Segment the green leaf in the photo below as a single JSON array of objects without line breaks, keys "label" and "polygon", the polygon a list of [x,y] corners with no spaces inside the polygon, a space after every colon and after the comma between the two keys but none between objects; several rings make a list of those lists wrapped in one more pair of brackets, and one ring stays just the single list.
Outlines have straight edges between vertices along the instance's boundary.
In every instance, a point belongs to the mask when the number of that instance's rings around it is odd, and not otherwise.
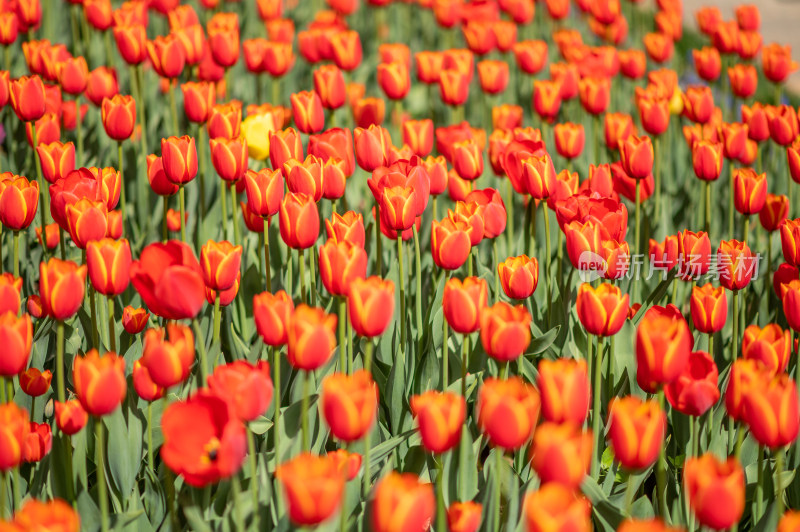
[{"label": "green leaf", "polygon": [[128,410],[127,402],[110,415],[104,416],[103,421],[106,429],[107,439],[106,461],[110,479],[120,499],[127,499],[134,487],[139,469],[142,465],[142,422],[133,412],[129,410],[127,423],[123,414],[123,409]]},{"label": "green leaf", "polygon": [[562,326],[557,325],[542,335],[532,339],[529,346],[528,351],[525,355],[527,358],[543,352],[553,344]]}]

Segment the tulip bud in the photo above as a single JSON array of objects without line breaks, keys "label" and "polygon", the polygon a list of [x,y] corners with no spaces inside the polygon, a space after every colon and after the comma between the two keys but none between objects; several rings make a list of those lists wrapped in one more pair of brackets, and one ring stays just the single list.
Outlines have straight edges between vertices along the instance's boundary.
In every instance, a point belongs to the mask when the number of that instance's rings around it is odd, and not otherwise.
[{"label": "tulip bud", "polygon": [[531,466],[545,485],[552,482],[574,490],[578,489],[589,469],[592,456],[593,440],[592,431],[582,431],[580,425],[569,423],[558,424],[549,422],[545,422],[539,426],[534,434],[531,450]]},{"label": "tulip bud", "polygon": [[744,511],[745,501],[745,478],[744,471],[737,458],[731,457],[722,462],[712,454],[708,453],[697,458],[689,458],[684,465],[684,483],[689,500],[689,504],[700,524],[710,528],[720,530],[728,528],[739,522]]},{"label": "tulip bud", "polygon": [[691,310],[692,320],[695,328],[702,333],[711,334],[721,331],[727,319],[727,299],[725,291],[723,287],[714,288],[710,283],[700,287],[694,286],[692,290],[691,299]]}]

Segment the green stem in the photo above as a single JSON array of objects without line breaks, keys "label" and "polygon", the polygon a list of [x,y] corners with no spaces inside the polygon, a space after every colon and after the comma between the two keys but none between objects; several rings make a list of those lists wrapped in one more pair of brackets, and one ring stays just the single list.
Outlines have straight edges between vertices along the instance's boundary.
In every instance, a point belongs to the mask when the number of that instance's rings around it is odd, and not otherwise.
[{"label": "green stem", "polygon": [[220,294],[217,292],[214,303],[213,330],[213,342],[215,346],[218,343],[220,338],[221,320],[220,298]]},{"label": "green stem", "polygon": [[714,337],[713,333],[709,333],[708,336],[708,351],[712,358],[714,357],[713,351],[714,347]]},{"label": "green stem", "polygon": [[258,468],[256,451],[256,445],[254,433],[248,429],[247,432],[247,438],[249,462],[251,477],[251,482],[249,488],[252,497],[253,513],[253,528],[256,530],[260,530],[259,523],[260,520],[258,490],[259,483],[258,476]]},{"label": "green stem", "polygon": [[[637,257],[640,253],[641,229],[641,180],[637,178],[635,185],[635,231],[634,252]],[[638,275],[634,275],[633,280],[633,284],[631,292],[633,297],[637,297],[636,292],[638,277]]]},{"label": "green stem", "polygon": [[185,187],[181,186],[179,190],[179,198],[180,218],[181,238],[182,242],[187,243],[186,232],[185,207]]},{"label": "green stem", "polygon": [[[19,276],[19,249],[20,231],[14,231],[13,236],[13,260],[14,258],[13,268],[14,276],[18,278]],[[43,235],[43,239],[46,243],[46,235]]]},{"label": "green stem", "polygon": [[382,277],[382,232],[380,228],[380,203],[376,201],[376,207],[375,205],[376,213],[375,222],[376,244],[376,271],[375,275]]},{"label": "green stem", "polygon": [[170,108],[171,114],[173,135],[179,136],[179,130],[177,108],[175,93],[176,89],[171,78],[169,81],[170,85],[169,89],[170,99]]},{"label": "green stem", "polygon": [[469,336],[465,334],[466,335],[462,335],[462,360],[461,391],[462,397],[466,398],[466,379],[468,366],[469,346]]},{"label": "green stem", "polygon": [[80,94],[75,97],[76,117],[76,139],[77,149],[76,166],[80,168],[83,166],[84,154],[84,139],[82,131],[82,123],[80,109]]},{"label": "green stem", "polygon": [[347,330],[345,340],[347,347],[348,368],[350,368],[351,374],[355,369],[354,364],[353,345],[354,343],[352,339],[353,337],[353,331],[352,324],[348,318],[347,323]]},{"label": "green stem", "polygon": [[[364,472],[362,480],[362,496],[365,500],[368,498],[371,482],[371,470],[370,457],[371,441],[372,427],[366,433],[364,437],[364,457],[363,461],[364,467]],[[372,339],[368,339],[368,342],[366,346],[366,357],[367,361],[371,361],[373,343]],[[365,370],[370,371],[367,367],[365,362]]]},{"label": "green stem", "polygon": [[309,260],[309,267],[310,289],[310,301],[312,306],[316,306],[317,302],[316,277],[316,263],[318,256],[316,245],[313,245],[311,249]]},{"label": "green stem", "polygon": [[264,254],[265,268],[266,288],[268,292],[272,293],[271,272],[270,256],[269,243],[269,224],[268,226],[269,220],[265,219],[264,222],[264,231],[263,235],[264,241]]},{"label": "green stem", "polygon": [[105,476],[105,456],[104,427],[101,418],[95,418],[95,439],[96,467],[99,503],[101,514],[101,530],[105,532],[109,531],[108,502],[107,486]]},{"label": "green stem", "polygon": [[550,225],[549,222],[549,209],[545,201],[543,205],[545,228],[546,257],[543,266],[543,268],[545,275],[547,299],[547,311],[546,322],[549,329],[550,326],[552,298],[551,285],[551,281],[549,273],[551,256]]},{"label": "green stem", "polygon": [[499,274],[497,267],[499,264],[499,257],[497,243],[497,238],[493,238],[492,242],[494,278],[494,300],[499,302],[500,298],[500,288],[499,283],[500,279]]},{"label": "green stem", "polygon": [[239,224],[237,190],[235,184],[231,188],[231,214],[233,219],[234,239],[234,245],[238,245],[241,244],[241,240],[240,233]]},{"label": "green stem", "polygon": [[163,205],[162,228],[162,242],[168,242],[169,238],[167,215],[169,208],[169,196],[163,196]]},{"label": "green stem", "polygon": [[436,481],[437,489],[437,505],[436,514],[437,524],[436,529],[439,530],[446,531],[446,505],[444,493],[445,476],[444,475],[444,455],[443,453],[438,456],[434,456],[434,460],[436,464],[438,473]]},{"label": "green stem", "polygon": [[206,168],[207,164],[206,159],[207,141],[205,140],[206,130],[202,123],[197,125],[198,133],[198,139],[197,148],[199,159],[199,172],[198,176],[199,186],[199,192],[200,196],[199,200],[200,204],[201,218],[205,219],[206,211],[206,195],[205,182]]},{"label": "green stem", "polygon": [[494,513],[494,524],[493,531],[500,531],[501,511],[501,475],[500,471],[503,466],[503,451],[501,447],[495,447],[495,475],[497,476],[495,484]]},{"label": "green stem", "polygon": [[734,215],[735,211],[734,206],[734,166],[732,161],[729,161],[730,172],[729,187],[729,197],[728,214],[729,218],[728,231],[731,239],[735,238],[734,231]]},{"label": "green stem", "polygon": [[658,223],[658,218],[660,213],[661,205],[661,165],[662,151],[660,147],[660,136],[655,136],[653,140],[654,149],[655,167],[654,183],[655,193],[654,202],[655,200],[655,218],[654,223]]},{"label": "green stem", "polygon": [[339,307],[338,312],[339,316],[338,321],[339,347],[339,371],[344,374],[347,373],[345,335],[347,315],[346,312],[346,298],[340,295],[339,300]]},{"label": "green stem", "polygon": [[[667,507],[666,488],[666,452],[665,445],[661,445],[659,456],[656,466],[657,496],[658,496],[658,512],[661,517],[666,517],[668,511]],[[662,388],[658,393],[658,400],[660,408],[664,411],[664,392]]]},{"label": "green stem", "polygon": [[[123,172],[124,162],[122,141],[117,141],[118,149],[118,159],[120,178],[121,183],[120,190],[120,203],[121,221],[123,228],[125,223],[126,207],[125,177]],[[80,123],[79,119],[78,123]]]},{"label": "green stem", "polygon": [[208,369],[207,354],[205,344],[204,336],[200,327],[199,321],[195,317],[192,321],[196,337],[195,342],[198,348],[200,356],[200,367],[202,382],[203,386],[206,384],[208,375]]},{"label": "green stem", "polygon": [[[165,478],[164,482],[166,490],[166,494],[168,510],[171,526],[174,531],[180,530],[178,518],[175,508],[175,490],[174,475],[171,469],[165,465],[164,468],[165,474]],[[165,389],[163,399],[163,403],[164,407],[163,412],[165,412],[169,405],[169,401],[168,390]]]},{"label": "green stem", "polygon": [[710,181],[704,181],[705,196],[705,200],[704,223],[704,229],[707,234],[710,234],[710,220],[711,204]]},{"label": "green stem", "polygon": [[[445,316],[442,317],[443,330],[443,339],[441,351],[442,355],[442,390],[443,392],[447,390],[449,383],[449,325]],[[449,278],[449,271],[445,270],[444,274],[445,278],[445,286]]]},{"label": "green stem", "polygon": [[222,212],[222,231],[224,238],[228,239],[227,211],[228,207],[227,206],[227,185],[225,181],[219,181],[219,185],[221,196],[221,201],[220,201]]},{"label": "green stem", "polygon": [[784,490],[781,477],[783,472],[784,452],[784,448],[780,448],[774,451],[775,463],[775,472],[774,472],[776,491],[776,515],[778,520],[783,514],[784,505],[783,500]]},{"label": "green stem", "polygon": [[636,491],[635,484],[635,478],[633,473],[629,472],[628,474],[626,490],[625,495],[625,511],[626,515],[631,516],[631,512],[633,503],[635,498]]},{"label": "green stem", "polygon": [[598,479],[599,469],[603,448],[603,436],[600,431],[601,409],[602,366],[603,348],[603,338],[598,336],[598,344],[594,366],[594,384],[592,392],[593,399],[592,422],[592,428],[594,437],[596,442],[594,447],[595,451],[591,467],[591,476]]},{"label": "green stem", "polygon": [[759,445],[758,451],[757,468],[756,499],[756,512],[754,516],[754,521],[757,522],[763,515],[763,493],[764,489],[763,484],[763,463],[764,449],[763,445]]},{"label": "green stem", "polygon": [[[155,450],[153,446],[152,427],[152,402],[149,402],[147,408],[147,467],[151,475],[154,475],[154,470]],[[164,393],[166,396],[166,389]]]},{"label": "green stem", "polygon": [[109,311],[108,319],[109,335],[111,351],[112,352],[116,353],[117,349],[116,341],[115,322],[115,314],[114,316],[115,309],[113,297],[109,296],[107,299],[108,305],[108,313]]},{"label": "green stem", "polygon": [[57,381],[57,393],[58,401],[63,403],[66,401],[65,386],[64,348],[64,322],[59,320],[57,323],[57,350],[56,359]]},{"label": "green stem", "polygon": [[735,362],[738,357],[738,347],[739,349],[738,332],[739,311],[738,306],[738,290],[733,290],[732,318],[732,355],[731,362]]},{"label": "green stem", "polygon": [[528,207],[529,211],[529,232],[530,244],[529,252],[530,256],[535,256],[536,252],[536,247],[535,243],[536,237],[536,205],[535,201],[531,196]]},{"label": "green stem", "polygon": [[299,273],[301,288],[301,299],[303,303],[308,303],[306,286],[305,267],[305,249],[298,249],[299,261]]},{"label": "green stem", "polygon": [[275,459],[276,465],[281,463],[280,444],[280,429],[279,429],[281,414],[281,396],[282,392],[281,383],[281,354],[279,348],[271,347],[273,355],[274,380],[275,388],[274,398],[273,431],[273,436],[275,452]]},{"label": "green stem", "polygon": [[240,531],[245,530],[243,517],[240,503],[241,487],[238,476],[238,473],[234,473],[231,478],[231,488],[233,499],[233,509],[235,529]]},{"label": "green stem", "polygon": [[[96,348],[100,349],[99,335],[97,323],[97,314],[95,296],[95,291],[90,281],[88,288],[87,295],[90,305],[90,314],[92,326],[92,345]],[[84,265],[86,262],[84,259]]]},{"label": "green stem", "polygon": [[5,519],[7,511],[6,505],[7,497],[7,474],[4,472],[0,472],[0,519]]},{"label": "green stem", "polygon": [[397,254],[399,269],[399,278],[398,278],[400,297],[400,314],[399,318],[400,334],[400,350],[404,357],[406,346],[406,312],[405,289],[404,266],[403,248],[402,231],[397,231]]},{"label": "green stem", "polygon": [[309,397],[310,375],[310,371],[305,371],[304,376],[302,390],[301,417],[302,443],[302,450],[307,453],[309,449],[309,429],[308,425],[309,407]]},{"label": "green stem", "polygon": [[412,227],[413,231],[415,254],[416,290],[415,309],[417,332],[417,348],[416,357],[420,360],[422,353],[422,334],[424,328],[422,314],[422,280],[423,274],[421,266],[421,257],[419,236],[415,223]]}]

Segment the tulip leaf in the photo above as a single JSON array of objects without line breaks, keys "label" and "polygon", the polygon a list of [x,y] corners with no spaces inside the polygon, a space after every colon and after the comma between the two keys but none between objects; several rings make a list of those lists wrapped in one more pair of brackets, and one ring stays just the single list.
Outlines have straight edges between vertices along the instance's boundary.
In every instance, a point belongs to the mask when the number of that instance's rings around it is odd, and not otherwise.
[{"label": "tulip leaf", "polygon": [[562,326],[558,325],[547,331],[547,332],[532,339],[528,348],[528,352],[524,355],[527,357],[531,357],[543,352],[553,344]]},{"label": "tulip leaf", "polygon": [[[122,500],[126,499],[133,490],[138,472],[142,464],[142,421],[134,414],[134,410],[130,409],[126,401],[122,406],[103,419],[106,430],[107,451],[106,456],[107,469],[110,474],[110,480]],[[128,412],[126,421],[123,409]]]},{"label": "tulip leaf", "polygon": [[248,428],[255,434],[262,435],[266,433],[273,425],[271,420],[262,415],[248,424]]},{"label": "tulip leaf", "polygon": [[405,360],[405,356],[399,353],[391,368],[388,380],[387,393],[387,397],[390,402],[390,419],[392,432],[397,432],[399,428],[402,415],[405,409],[406,393]]},{"label": "tulip leaf", "polygon": [[371,470],[374,472],[381,462],[402,443],[408,441],[411,443],[411,436],[417,432],[416,429],[406,431],[396,436],[390,438],[372,448],[370,452],[370,458]]},{"label": "tulip leaf", "polygon": [[181,509],[191,529],[197,532],[212,532],[213,528],[209,524],[202,514],[200,508],[194,505],[184,505]]}]

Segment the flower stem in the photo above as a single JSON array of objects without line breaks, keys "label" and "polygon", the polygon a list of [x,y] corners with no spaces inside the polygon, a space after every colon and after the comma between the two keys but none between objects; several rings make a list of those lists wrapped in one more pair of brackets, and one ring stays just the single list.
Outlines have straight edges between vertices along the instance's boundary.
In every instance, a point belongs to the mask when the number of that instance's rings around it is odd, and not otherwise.
[{"label": "flower stem", "polygon": [[301,286],[301,299],[303,303],[308,303],[307,296],[306,286],[305,271],[305,249],[298,249],[299,261],[299,274]]},{"label": "flower stem", "polygon": [[237,530],[245,530],[243,517],[242,515],[240,502],[241,488],[238,476],[238,473],[234,473],[231,477],[231,484],[233,500],[233,508],[235,528]]},{"label": "flower stem", "polygon": [[[666,486],[666,450],[663,444],[660,449],[659,456],[656,466],[656,474],[658,505],[658,511],[660,516],[665,517],[667,513]],[[659,405],[662,410],[664,409],[664,394],[663,390],[659,390],[658,397]]]},{"label": "flower stem", "polygon": [[592,422],[592,428],[594,437],[596,442],[594,448],[594,456],[591,466],[591,477],[598,478],[603,448],[603,438],[600,429],[600,413],[601,407],[602,367],[603,345],[603,338],[599,336],[597,350],[594,365],[594,384],[592,392],[593,399]]},{"label": "flower stem", "polygon": [[279,348],[271,347],[273,355],[274,381],[274,399],[273,430],[273,435],[275,454],[275,459],[276,465],[280,463],[281,456],[280,453],[280,432],[279,427],[281,415],[281,396],[282,392],[281,383],[281,356]]},{"label": "flower stem", "polygon": [[268,292],[272,293],[271,272],[270,258],[269,241],[268,220],[265,220],[264,227],[264,232],[263,236],[264,240],[264,252],[265,268],[266,288]]},{"label": "flower stem", "polygon": [[260,529],[259,524],[260,519],[259,510],[258,488],[259,484],[258,477],[258,468],[256,451],[256,445],[254,433],[248,429],[247,432],[247,439],[249,460],[249,464],[251,472],[251,482],[249,488],[252,497],[253,513],[253,527],[256,531]]},{"label": "flower stem", "polygon": [[185,187],[181,186],[179,190],[180,217],[181,238],[182,242],[187,243],[186,234],[186,230],[185,207]]},{"label": "flower stem", "polygon": [[206,201],[205,178],[207,162],[206,161],[206,155],[207,143],[205,139],[206,130],[203,124],[198,124],[198,140],[197,147],[199,162],[199,171],[198,175],[199,187],[199,199],[201,216],[204,220],[206,213]]},{"label": "flower stem", "polygon": [[[449,325],[445,316],[442,317],[443,331],[443,339],[441,353],[442,351],[442,392],[446,391],[449,384]],[[449,278],[450,272],[446,269],[444,273],[445,279],[445,286]]]},{"label": "flower stem", "polygon": [[167,215],[169,208],[169,196],[163,196],[163,205],[162,228],[162,240],[165,244],[169,239],[169,235],[168,226]]},{"label": "flower stem", "polygon": [[235,185],[231,187],[231,214],[233,219],[234,239],[234,245],[239,245],[241,241],[239,225],[238,207],[237,190]]},{"label": "flower stem", "polygon": [[400,349],[404,357],[406,342],[406,312],[405,289],[404,266],[403,248],[402,231],[397,231],[397,256],[399,268],[399,277],[398,279],[400,295],[400,314],[399,318],[400,334]]},{"label": "flower stem", "polygon": [[629,472],[628,474],[626,490],[625,495],[625,514],[631,517],[631,511],[637,489],[636,491],[635,486],[635,479],[633,474]]},{"label": "flower stem", "polygon": [[380,228],[380,203],[376,202],[375,230],[376,234],[376,271],[375,275],[382,277],[382,232]]},{"label": "flower stem", "polygon": [[738,297],[739,290],[733,290],[732,319],[732,349],[733,349],[731,361],[732,362],[736,361],[738,354],[738,324],[739,320]]},{"label": "flower stem", "polygon": [[309,260],[310,293],[310,300],[312,306],[316,306],[317,302],[316,279],[316,263],[318,255],[316,245],[313,245],[311,249]]},{"label": "flower stem", "polygon": [[[124,161],[122,140],[117,142],[118,154],[118,161],[120,177],[120,201],[121,223],[124,229],[126,211],[127,209],[126,204],[126,200],[124,168]],[[81,123],[79,119],[77,123]]]},{"label": "flower stem", "polygon": [[661,208],[661,163],[662,153],[660,140],[660,136],[656,135],[653,140],[654,154],[655,161],[654,178],[655,198],[654,196],[655,205],[654,209],[655,213],[655,218],[654,223],[657,224]]},{"label": "flower stem", "polygon": [[105,532],[109,531],[108,502],[107,486],[105,476],[105,454],[104,431],[102,420],[99,417],[95,419],[95,440],[96,466],[98,489],[98,496],[101,513],[101,530]]},{"label": "flower stem", "polygon": [[422,320],[422,280],[423,274],[421,266],[421,257],[419,236],[415,223],[412,227],[414,240],[415,260],[415,276],[416,286],[415,309],[415,314],[417,330],[417,343],[416,358],[420,359],[422,352],[422,334],[424,327]]},{"label": "flower stem", "polygon": [[[436,513],[437,525],[436,529],[444,531],[447,530],[446,523],[446,504],[444,494],[444,485],[445,481],[444,472],[444,455],[442,452],[438,457],[434,455],[434,460],[436,464],[438,473],[436,481],[437,487],[437,506]],[[464,482],[462,478],[460,482]]]},{"label": "flower stem", "polygon": [[728,212],[729,218],[728,220],[729,224],[728,228],[730,237],[732,239],[735,237],[734,232],[734,168],[732,161],[729,161],[730,172],[729,187],[729,199]]},{"label": "flower stem", "polygon": [[304,377],[302,391],[301,416],[302,444],[302,450],[306,453],[309,449],[309,429],[308,425],[309,407],[309,397],[310,375],[310,371],[304,371]]},{"label": "flower stem", "polygon": [[169,80],[170,86],[169,90],[170,98],[170,107],[172,123],[173,135],[179,136],[178,116],[177,111],[176,99],[175,95],[176,89],[173,78]]},{"label": "flower stem", "polygon": [[338,320],[339,350],[339,371],[344,374],[347,373],[345,335],[347,315],[346,312],[346,298],[342,296],[339,297]]},{"label": "flower stem", "polygon": [[503,452],[501,447],[495,447],[495,472],[496,477],[495,481],[494,516],[494,524],[493,531],[500,531],[501,511],[501,475],[500,471],[503,466]]},{"label": "flower stem", "polygon": [[551,284],[550,276],[549,272],[550,268],[551,252],[550,227],[549,220],[549,209],[545,201],[543,204],[545,228],[546,255],[543,266],[545,275],[547,298],[547,311],[546,322],[549,329],[550,324],[552,299]]},{"label": "flower stem", "polygon": [[755,496],[756,500],[756,512],[754,516],[755,522],[763,516],[763,464],[764,449],[763,445],[759,445],[758,451],[757,468],[757,475],[756,492]]},{"label": "flower stem", "polygon": [[466,398],[466,378],[468,366],[468,360],[469,336],[465,334],[462,337],[462,358],[461,391],[462,397]]},{"label": "flower stem", "polygon": [[116,352],[117,348],[116,343],[115,320],[114,313],[115,309],[113,297],[108,296],[107,300],[108,304],[108,312],[109,314],[108,319],[109,335],[111,351]]},{"label": "flower stem", "polygon": [[220,338],[221,319],[220,300],[220,295],[221,294],[217,293],[215,298],[214,305],[214,312],[213,323],[214,327],[213,332],[213,342],[215,346]]},{"label": "flower stem", "polygon": [[198,321],[195,317],[192,321],[196,337],[195,341],[199,351],[200,357],[200,366],[202,382],[202,386],[206,384],[208,373],[207,355],[206,350],[204,337]]},{"label": "flower stem", "polygon": [[[49,193],[45,192],[48,190],[45,186],[41,166],[41,162],[39,157],[37,148],[38,144],[36,123],[34,121],[30,123],[33,148],[34,164],[37,174],[37,181],[39,185],[40,200],[38,207],[40,215],[40,225],[42,237],[46,242],[46,234],[45,230],[46,224],[46,211],[49,211]],[[43,253],[47,254],[47,245],[43,246]]]},{"label": "flower stem", "polygon": [[[155,451],[153,446],[152,427],[152,402],[149,402],[147,408],[147,467],[152,476],[154,473],[154,468],[153,464],[155,457]],[[164,392],[166,395],[166,390]]]},{"label": "flower stem", "polygon": [[784,448],[780,448],[774,451],[775,461],[775,475],[776,497],[776,514],[779,520],[783,513],[784,505],[783,501],[784,489],[781,478],[782,476],[784,465]]},{"label": "flower stem", "polygon": [[[14,261],[13,266],[14,277],[19,277],[19,249],[20,231],[14,231],[13,236],[13,257]],[[46,237],[44,234],[43,238],[46,242]]]}]

